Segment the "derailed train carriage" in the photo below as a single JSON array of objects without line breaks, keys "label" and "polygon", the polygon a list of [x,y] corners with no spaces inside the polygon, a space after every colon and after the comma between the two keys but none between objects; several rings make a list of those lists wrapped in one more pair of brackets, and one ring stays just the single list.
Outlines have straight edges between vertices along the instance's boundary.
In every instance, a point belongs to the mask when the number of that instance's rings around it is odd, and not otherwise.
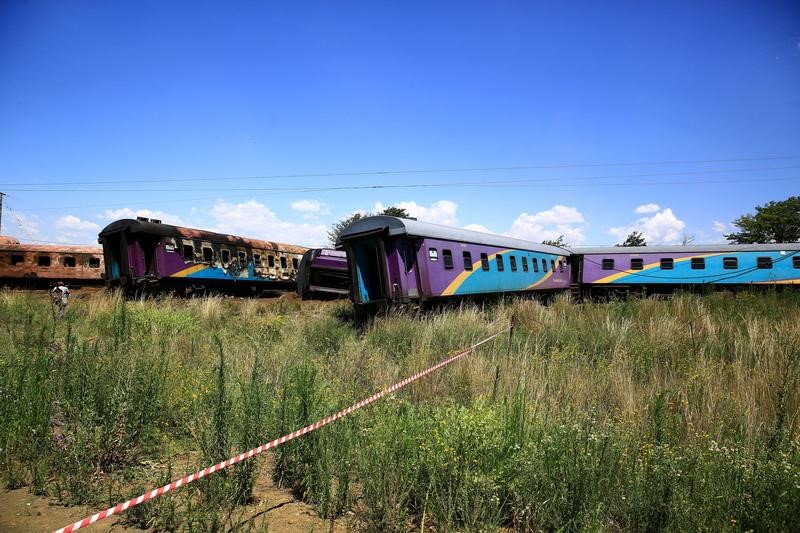
[{"label": "derailed train carriage", "polygon": [[348,263],[345,251],[332,249],[311,249],[306,251],[301,260],[297,275],[297,292],[301,299],[330,299],[347,297],[350,292]]},{"label": "derailed train carriage", "polygon": [[631,247],[603,247],[564,249],[506,237],[385,216],[363,218],[345,229],[340,236],[340,243],[346,248],[350,272],[351,298],[357,307],[367,310],[405,302],[421,303],[498,294],[542,294],[569,290],[576,297],[599,294],[660,293],[724,288],[800,286],[800,243]]},{"label": "derailed train carriage", "polygon": [[47,245],[37,244],[21,244],[16,238],[0,236],[0,285],[30,289],[39,288],[48,288],[61,280],[73,287],[103,285],[103,257],[101,248],[90,246]]},{"label": "derailed train carriage", "polygon": [[577,279],[580,283],[581,293],[586,295],[630,292],[647,293],[669,293],[678,290],[695,290],[703,288],[732,288],[796,285],[800,288],[800,243],[773,243],[775,244],[712,245],[574,248]]},{"label": "derailed train carriage", "polygon": [[99,235],[105,257],[106,285],[111,288],[119,287],[130,293],[168,290],[183,294],[218,292],[228,294],[257,295],[272,291],[293,289],[300,258],[307,249],[302,247],[164,224],[159,221],[140,217],[135,220],[127,219],[115,221],[102,230]]},{"label": "derailed train carriage", "polygon": [[367,310],[397,303],[426,303],[462,297],[471,297],[504,293],[550,293],[568,290],[572,279],[572,270],[567,249],[502,236],[387,216],[374,216],[359,220],[347,227],[338,237],[346,251],[349,263],[352,301],[359,307]]}]

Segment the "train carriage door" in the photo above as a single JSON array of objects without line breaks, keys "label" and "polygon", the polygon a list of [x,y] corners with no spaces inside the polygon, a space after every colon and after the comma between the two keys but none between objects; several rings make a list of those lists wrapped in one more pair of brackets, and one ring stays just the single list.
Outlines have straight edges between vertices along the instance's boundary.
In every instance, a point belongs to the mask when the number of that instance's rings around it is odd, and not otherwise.
[{"label": "train carriage door", "polygon": [[383,242],[377,238],[366,239],[354,241],[350,246],[353,252],[348,255],[355,258],[351,267],[353,269],[352,276],[354,280],[353,296],[360,303],[367,303],[389,298],[388,284],[386,280],[386,260]]}]

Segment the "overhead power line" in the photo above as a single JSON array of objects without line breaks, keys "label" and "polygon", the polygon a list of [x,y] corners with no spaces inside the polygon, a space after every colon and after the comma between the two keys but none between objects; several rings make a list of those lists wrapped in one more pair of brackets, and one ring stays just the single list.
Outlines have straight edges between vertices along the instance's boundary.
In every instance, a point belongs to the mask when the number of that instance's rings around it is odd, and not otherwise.
[{"label": "overhead power line", "polygon": [[[352,190],[387,189],[438,188],[457,187],[513,187],[526,186],[533,187],[540,186],[555,187],[676,185],[720,183],[784,181],[799,179],[795,177],[771,177],[716,180],[702,180],[665,181],[655,182],[641,181],[610,183],[574,183],[593,180],[672,176],[682,176],[704,174],[715,174],[796,169],[800,166],[783,167],[740,169],[730,169],[665,173],[652,173],[578,177],[522,178],[510,179],[484,179],[477,181],[460,181],[429,183],[393,183],[358,185],[321,186],[265,187],[245,187],[193,188],[194,192],[271,192],[275,193],[288,192],[310,192]],[[186,192],[186,188],[99,188],[93,187],[85,189],[72,187],[68,188],[55,188],[47,186],[27,187],[5,189],[16,192],[73,192],[77,193],[94,192],[146,192],[150,193],[165,192]]]},{"label": "overhead power line", "polygon": [[[276,174],[228,177],[147,178],[107,179],[88,180],[87,178],[68,179],[46,182],[41,185],[92,185],[148,183],[185,182],[252,180],[285,179],[327,177],[397,175],[502,171],[545,170],[582,168],[653,166],[689,164],[705,164],[759,161],[792,160],[800,159],[798,155],[786,156],[715,159],[676,160],[625,162],[585,163],[576,163],[540,165],[442,168],[333,172]],[[0,182],[0,186],[28,186],[30,182]]]}]

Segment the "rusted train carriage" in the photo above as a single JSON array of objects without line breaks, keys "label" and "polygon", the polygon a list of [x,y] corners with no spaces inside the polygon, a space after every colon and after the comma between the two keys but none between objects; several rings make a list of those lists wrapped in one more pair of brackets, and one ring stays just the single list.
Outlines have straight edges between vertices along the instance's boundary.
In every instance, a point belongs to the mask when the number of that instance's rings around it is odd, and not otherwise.
[{"label": "rusted train carriage", "polygon": [[258,295],[271,290],[293,290],[299,262],[307,248],[164,224],[159,221],[140,217],[136,220],[126,219],[113,222],[100,232],[99,241],[103,246],[106,269],[106,283],[109,288],[119,287],[131,292],[169,290],[184,294],[214,292],[227,294]]},{"label": "rusted train carriage", "polygon": [[61,280],[72,286],[100,285],[104,282],[102,276],[104,272],[102,251],[99,247],[85,246],[23,244],[11,237],[0,237],[0,285],[24,288],[46,288]]}]

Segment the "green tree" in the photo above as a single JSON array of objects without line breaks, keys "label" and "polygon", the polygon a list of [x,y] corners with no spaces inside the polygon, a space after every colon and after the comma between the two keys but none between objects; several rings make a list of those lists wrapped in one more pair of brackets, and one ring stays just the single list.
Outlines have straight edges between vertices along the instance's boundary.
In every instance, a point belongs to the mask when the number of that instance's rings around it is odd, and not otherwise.
[{"label": "green tree", "polygon": [[[329,243],[333,246],[335,246],[341,232],[351,224],[363,218],[374,215],[371,213],[355,213],[347,217],[332,224],[331,228],[328,232]],[[410,218],[410,214],[403,208],[394,206],[390,206],[377,213],[377,215],[393,216],[400,218]]]},{"label": "green tree", "polygon": [[559,235],[557,239],[553,240],[547,239],[542,241],[542,244],[564,248],[569,246],[568,245],[565,240],[564,235]]},{"label": "green tree", "polygon": [[733,225],[742,231],[725,235],[725,238],[734,243],[741,244],[780,242],[795,242],[800,241],[800,196],[793,196],[783,201],[771,201],[764,205],[755,207],[756,213],[743,215],[734,221]]},{"label": "green tree", "polygon": [[646,241],[642,233],[636,231],[632,231],[621,244],[615,245],[618,247],[638,247],[647,246]]}]

